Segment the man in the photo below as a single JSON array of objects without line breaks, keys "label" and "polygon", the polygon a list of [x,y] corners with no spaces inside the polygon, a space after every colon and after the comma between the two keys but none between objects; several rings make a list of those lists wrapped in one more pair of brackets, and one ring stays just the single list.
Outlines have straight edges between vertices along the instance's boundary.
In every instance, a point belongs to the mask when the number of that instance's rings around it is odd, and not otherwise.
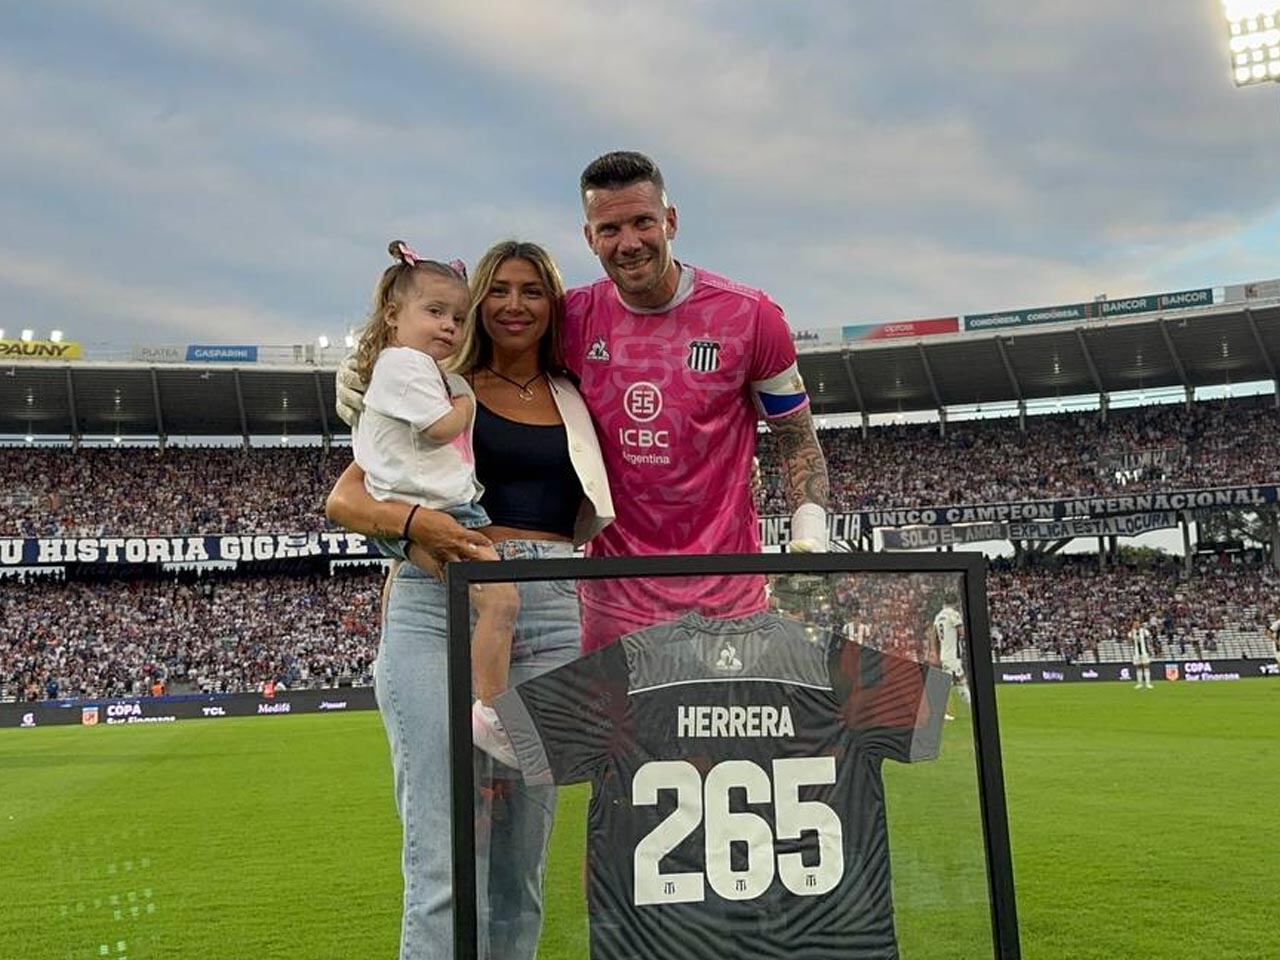
[{"label": "man", "polygon": [[1151,634],[1144,622],[1140,618],[1135,620],[1129,633],[1129,639],[1132,646],[1132,662],[1135,669],[1135,689],[1153,689],[1150,677],[1150,646]]},{"label": "man", "polygon": [[[656,163],[640,153],[616,152],[601,156],[586,167],[580,179],[585,238],[607,277],[567,294],[565,356],[595,421],[609,476],[618,518],[586,547],[589,556],[754,553],[761,549],[750,475],[760,417],[781,440],[785,488],[792,516],[791,549],[825,551],[828,475],[797,366],[794,345],[783,312],[766,294],[675,259],[671,247],[680,225]],[[583,651],[598,649],[625,634],[693,609],[721,618],[751,614],[766,607],[762,578],[740,576],[582,582]]]},{"label": "man", "polygon": [[1268,629],[1272,639],[1277,672],[1280,673],[1280,616],[1276,616],[1271,623]]},{"label": "man", "polygon": [[[946,597],[943,606],[934,619],[934,629],[939,645],[939,665],[952,676],[955,688],[961,699],[966,705],[970,703],[971,698],[960,650],[959,630],[964,622],[953,597]],[[952,714],[948,713],[944,717],[949,720],[955,719]]]},{"label": "man", "polygon": [[[674,259],[671,245],[679,228],[676,207],[668,202],[661,172],[650,158],[630,151],[601,155],[584,170],[580,182],[585,238],[607,277],[567,294],[564,347],[567,364],[581,382],[581,392],[596,424],[617,513],[614,523],[587,545],[588,556],[757,553],[760,543],[751,477],[758,419],[763,417],[780,440],[793,550],[821,551],[827,548],[828,475],[797,366],[794,345],[782,310],[764,293]],[[721,619],[754,613],[766,608],[763,578],[740,576],[582,582],[583,651],[597,650],[625,634],[694,609]],[[362,386],[346,364],[339,372],[338,411],[345,421],[360,408]],[[441,562],[467,557],[464,541],[443,530],[433,555]]]}]

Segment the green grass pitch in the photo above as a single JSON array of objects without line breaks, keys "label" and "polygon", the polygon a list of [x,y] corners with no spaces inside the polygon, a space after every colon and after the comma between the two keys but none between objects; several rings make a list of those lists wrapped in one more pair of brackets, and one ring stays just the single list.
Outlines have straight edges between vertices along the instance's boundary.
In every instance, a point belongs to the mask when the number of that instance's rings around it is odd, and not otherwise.
[{"label": "green grass pitch", "polygon": [[[399,840],[385,739],[376,713],[263,717],[121,727],[9,729],[0,737],[0,956],[36,960],[248,960],[252,958],[392,958],[396,951],[400,895]],[[1001,687],[999,701],[1024,957],[1034,960],[1280,958],[1280,825],[1280,681],[1256,680],[1221,684],[1163,683],[1147,693],[1123,684]],[[940,761],[910,766],[886,764],[898,923],[905,960],[966,960],[991,956],[972,752],[962,718],[951,725]],[[547,960],[586,957],[581,871],[586,791],[564,790],[547,882],[548,919],[541,954]]]}]

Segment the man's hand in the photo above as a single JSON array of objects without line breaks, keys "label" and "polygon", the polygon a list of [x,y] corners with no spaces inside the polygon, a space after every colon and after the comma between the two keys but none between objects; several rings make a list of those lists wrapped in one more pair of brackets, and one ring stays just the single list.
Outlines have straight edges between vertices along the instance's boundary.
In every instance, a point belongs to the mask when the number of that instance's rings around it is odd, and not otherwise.
[{"label": "man's hand", "polygon": [[356,367],[356,354],[350,354],[343,359],[338,369],[336,377],[336,401],[335,406],[337,414],[342,421],[354,429],[363,410],[364,404],[364,394],[369,385],[359,377]]}]

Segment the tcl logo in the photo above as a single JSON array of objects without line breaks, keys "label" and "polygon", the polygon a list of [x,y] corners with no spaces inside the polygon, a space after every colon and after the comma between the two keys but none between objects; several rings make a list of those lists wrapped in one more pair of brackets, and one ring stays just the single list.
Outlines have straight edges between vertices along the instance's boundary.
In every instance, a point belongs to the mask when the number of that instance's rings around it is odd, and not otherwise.
[{"label": "tcl logo", "polygon": [[619,428],[619,437],[623,446],[646,448],[670,448],[669,431],[665,430],[654,431],[641,428]]},{"label": "tcl logo", "polygon": [[224,708],[220,706],[206,706],[201,708],[203,715],[207,717],[216,716],[227,716],[226,712]]}]

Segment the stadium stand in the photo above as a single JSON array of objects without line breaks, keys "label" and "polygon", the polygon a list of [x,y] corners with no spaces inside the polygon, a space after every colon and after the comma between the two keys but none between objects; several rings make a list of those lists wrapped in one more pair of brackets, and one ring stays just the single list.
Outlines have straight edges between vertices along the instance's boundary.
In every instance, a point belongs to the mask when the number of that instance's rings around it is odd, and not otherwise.
[{"label": "stadium stand", "polygon": [[[1233,400],[1113,411],[1105,424],[1095,412],[1030,417],[1023,435],[1014,419],[953,422],[943,438],[934,424],[876,427],[865,440],[856,428],[826,430],[820,435],[828,459],[837,509],[998,502],[1185,487],[1207,487],[1275,481],[1280,455],[1280,418],[1269,396]],[[349,459],[349,447],[209,448],[171,446],[162,454],[154,448],[116,447],[0,447],[0,536],[154,535],[310,531],[328,528],[322,513],[323,498]],[[761,513],[787,514],[771,436],[764,434],[760,442],[764,486]]]},{"label": "stadium stand", "polygon": [[1074,662],[1128,662],[1131,654],[1125,636],[1136,618],[1151,625],[1154,656],[1171,660],[1198,660],[1222,658],[1270,659],[1273,651],[1265,628],[1272,618],[1280,580],[1267,562],[1223,562],[1215,557],[1201,558],[1191,578],[1181,577],[1181,563],[1168,562],[1144,566],[1119,566],[1100,571],[1094,557],[1062,557],[1050,566],[1034,569],[993,569],[987,582],[995,652],[1005,662],[1055,660]]},{"label": "stadium stand", "polygon": [[[833,500],[840,510],[1017,501],[1165,489],[1207,487],[1275,481],[1280,460],[1280,419],[1271,396],[1192,404],[1190,410],[1179,404],[1113,411],[1104,423],[1096,412],[1028,416],[1024,434],[1015,419],[979,420],[948,424],[943,438],[935,424],[888,426],[871,430],[866,440],[855,427],[823,431],[821,438],[830,468]],[[775,462],[772,438],[766,434],[760,439],[760,460],[765,465],[762,513],[786,513],[780,474],[767,468]]]},{"label": "stadium stand", "polygon": [[69,581],[47,576],[0,579],[0,609],[5,610],[0,636],[0,700],[143,695],[160,679],[169,693],[253,691],[272,681],[291,689],[372,684],[371,667],[376,650],[380,568],[363,568],[309,576],[208,575],[145,579]]},{"label": "stadium stand", "polygon": [[330,528],[323,515],[323,501],[337,476],[351,460],[349,447],[327,451],[318,446],[265,448],[171,446],[161,453],[156,447],[83,447],[78,450],[67,447],[0,447],[0,536],[134,536],[312,531]]},{"label": "stadium stand", "polygon": [[[105,580],[103,570],[73,571],[73,578],[0,578],[0,700],[146,693],[158,678],[172,691],[250,691],[271,680],[293,687],[367,682],[377,640],[378,568],[329,573],[323,563],[298,563],[271,574],[247,564],[239,572],[198,575],[133,571]],[[1280,448],[1280,419],[1270,397],[1115,411],[1104,424],[1095,412],[1029,418],[1025,435],[1014,420],[950,423],[943,438],[935,425],[904,426],[823,432],[837,504],[841,509],[1026,499],[1191,486],[1204,487],[1270,481]],[[0,537],[261,533],[323,530],[322,499],[350,456],[346,447],[229,448],[53,447],[0,447]],[[1135,617],[1153,620],[1156,656],[1174,659],[1271,656],[1265,625],[1275,613],[1278,579],[1268,564],[1201,560],[1188,580],[1175,563],[1100,569],[1092,558],[1061,558],[1027,569],[993,569],[989,585],[993,633],[1002,660],[1127,661],[1123,638]],[[769,469],[771,440],[764,436],[762,513],[782,513],[779,478]],[[908,647],[912,637],[883,637],[884,645]]]}]

